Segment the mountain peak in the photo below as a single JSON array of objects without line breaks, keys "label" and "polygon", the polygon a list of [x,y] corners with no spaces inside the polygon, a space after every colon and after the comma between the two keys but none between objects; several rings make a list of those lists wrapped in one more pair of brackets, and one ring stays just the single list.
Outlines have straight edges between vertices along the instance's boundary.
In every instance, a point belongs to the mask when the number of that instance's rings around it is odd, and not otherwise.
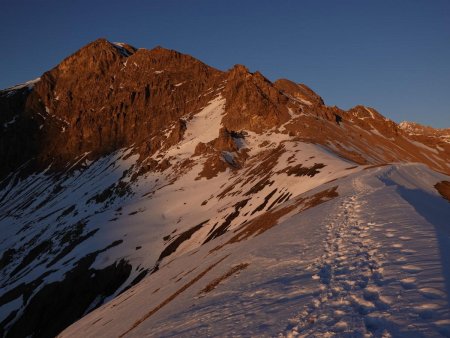
[{"label": "mountain peak", "polygon": [[101,37],[100,37],[88,43],[85,47],[92,46],[106,46],[111,44],[111,42],[105,38]]},{"label": "mountain peak", "polygon": [[160,45],[158,45],[153,48],[149,50],[151,51],[165,53],[176,53],[180,54],[180,53],[174,50],[166,48]]},{"label": "mountain peak", "polygon": [[104,38],[99,38],[82,47],[75,53],[73,54],[81,53],[79,54],[86,53],[91,53],[100,52],[106,50],[112,50],[114,49],[119,50],[125,46],[129,46],[128,44],[119,42],[114,42],[116,43],[111,42]]},{"label": "mountain peak", "polygon": [[373,108],[362,105],[357,105],[352,108],[349,111],[352,115],[360,119],[365,119],[367,118],[376,120],[379,119],[385,120],[387,119],[378,112],[378,111]]},{"label": "mountain peak", "polygon": [[430,126],[423,125],[415,122],[405,121],[399,123],[398,127],[405,132],[410,135],[422,135],[432,137],[436,137],[446,139],[450,139],[450,128],[434,128]]},{"label": "mountain peak", "polygon": [[121,42],[111,42],[104,38],[99,38],[87,44],[61,62],[62,63],[73,61],[74,59],[87,58],[99,58],[114,55],[118,56],[127,57],[135,53],[137,49],[129,44]]},{"label": "mountain peak", "polygon": [[102,37],[87,44],[71,55],[63,60],[60,64],[55,67],[60,73],[71,72],[93,71],[95,69],[102,69],[101,72],[104,73],[105,69],[109,67],[120,59],[132,55],[136,50],[135,48],[127,44],[121,43],[112,43]]},{"label": "mountain peak", "polygon": [[228,72],[232,78],[237,77],[243,77],[247,76],[251,74],[248,68],[245,66],[241,64],[235,64]]}]

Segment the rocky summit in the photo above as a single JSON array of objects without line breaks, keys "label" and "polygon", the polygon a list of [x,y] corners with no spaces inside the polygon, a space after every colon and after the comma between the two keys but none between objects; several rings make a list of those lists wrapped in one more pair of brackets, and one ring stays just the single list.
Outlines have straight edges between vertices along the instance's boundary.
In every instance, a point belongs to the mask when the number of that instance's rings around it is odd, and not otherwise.
[{"label": "rocky summit", "polygon": [[325,104],[324,100],[306,85],[283,79],[274,82],[240,64],[227,71],[217,70],[188,55],[160,47],[149,50],[99,39],[84,47],[35,80],[0,91],[0,334],[5,337],[80,337],[204,336],[407,337],[450,336],[450,129],[436,129],[409,122],[396,123],[370,107],[358,105],[347,111]]}]

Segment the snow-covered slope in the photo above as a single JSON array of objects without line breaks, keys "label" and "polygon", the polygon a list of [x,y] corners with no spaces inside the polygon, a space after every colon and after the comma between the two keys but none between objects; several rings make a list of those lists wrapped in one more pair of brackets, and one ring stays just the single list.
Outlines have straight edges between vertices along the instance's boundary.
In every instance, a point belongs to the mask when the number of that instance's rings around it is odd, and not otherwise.
[{"label": "snow-covered slope", "polygon": [[[447,178],[418,164],[385,166],[357,172],[299,195],[275,208],[273,212],[251,224],[245,223],[218,239],[161,266],[159,272],[145,279],[141,283],[85,317],[64,331],[59,337],[125,336],[130,337],[155,336],[231,336],[235,335],[254,336],[331,336],[335,333],[355,336],[432,337],[448,336],[450,332],[450,311],[449,302],[450,280],[450,208],[433,187],[435,183]],[[337,195],[329,193],[323,202],[305,209],[305,200],[336,188]],[[244,233],[254,226],[259,228],[245,240],[232,240],[237,234]],[[267,218],[272,218],[274,223],[265,229]]]},{"label": "snow-covered slope", "polygon": [[[197,120],[203,118],[201,113],[187,124],[186,138],[177,146],[153,155],[160,163],[171,162],[168,168],[139,174],[141,168],[131,150],[122,150],[92,163],[84,158],[77,159],[75,170],[59,176],[48,172],[31,175],[24,179],[9,177],[5,182],[1,197],[2,215],[0,225],[3,236],[0,243],[3,253],[1,319],[22,318],[9,327],[13,335],[29,334],[45,320],[51,327],[67,314],[60,311],[67,306],[80,309],[68,317],[75,318],[101,304],[137,282],[148,273],[156,271],[160,265],[236,228],[243,223],[259,216],[297,195],[328,181],[360,169],[330,153],[320,146],[293,141],[281,133],[259,134],[250,133],[233,141],[239,145],[236,153],[223,153],[218,160],[220,164],[238,157],[245,151],[247,160],[245,168],[213,173],[209,179],[203,178],[208,156],[193,156],[194,150],[192,146],[218,136],[208,129],[194,136],[203,126]],[[41,298],[59,288],[71,290],[77,281],[84,284],[83,289],[90,289],[92,284],[99,285],[99,290],[79,299],[72,292],[56,301]],[[221,115],[221,106],[215,101],[206,108],[208,116]],[[53,309],[45,319],[34,314],[52,305]],[[72,274],[84,274],[88,280],[71,279]],[[58,333],[52,327],[46,334]],[[25,318],[29,325],[24,327]],[[103,287],[110,291],[103,293]]]}]

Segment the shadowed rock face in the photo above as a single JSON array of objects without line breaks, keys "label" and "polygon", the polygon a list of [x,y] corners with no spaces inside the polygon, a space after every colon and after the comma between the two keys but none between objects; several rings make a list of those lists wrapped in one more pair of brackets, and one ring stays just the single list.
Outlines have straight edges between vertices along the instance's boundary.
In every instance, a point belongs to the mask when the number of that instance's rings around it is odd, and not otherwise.
[{"label": "shadowed rock face", "polygon": [[130,273],[132,266],[123,260],[100,270],[88,269],[95,256],[88,255],[69,273],[63,281],[48,284],[41,288],[29,302],[24,312],[8,331],[7,337],[24,337],[32,335],[34,337],[54,337],[63,329],[81,317],[88,311],[93,309],[108,296],[114,293],[126,280]]},{"label": "shadowed rock face", "polygon": [[30,93],[27,87],[10,93],[4,92],[0,92],[0,126],[1,130],[0,135],[0,153],[2,160],[0,166],[0,177],[4,176],[10,172],[16,169],[39,152],[39,142],[40,132],[38,123],[35,119],[36,114],[28,107],[27,102]]}]

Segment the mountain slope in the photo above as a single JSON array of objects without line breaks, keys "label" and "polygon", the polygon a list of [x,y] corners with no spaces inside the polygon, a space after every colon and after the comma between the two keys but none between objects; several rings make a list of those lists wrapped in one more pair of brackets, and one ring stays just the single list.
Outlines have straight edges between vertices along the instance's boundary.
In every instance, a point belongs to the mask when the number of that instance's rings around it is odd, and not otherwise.
[{"label": "mountain slope", "polygon": [[[156,334],[274,334],[298,331],[311,333],[334,329],[380,332],[414,332],[407,326],[418,322],[417,334],[431,334],[448,330],[448,262],[446,258],[448,202],[443,199],[450,176],[450,144],[446,138],[411,135],[410,130],[383,117],[372,108],[357,106],[347,112],[324,104],[323,100],[306,86],[282,79],[272,83],[261,74],[238,65],[226,72],[216,70],[187,55],[164,49],[145,50],[100,39],[81,49],[34,82],[0,91],[0,152],[5,160],[0,166],[0,255],[0,330],[6,337],[52,337],[82,317],[86,316],[62,335],[93,335],[110,336],[118,333],[139,336],[150,330]],[[340,323],[308,325],[333,311],[323,299],[328,297],[332,303],[337,297],[348,301],[349,311]],[[438,299],[425,304],[406,291],[404,302],[385,302],[385,308],[377,307],[380,297],[403,297],[404,284],[432,291]],[[400,273],[417,279],[408,284],[398,280],[378,286],[375,267],[394,275]],[[392,237],[376,236],[391,224],[398,228],[400,242],[390,243]],[[228,304],[230,320],[218,320],[217,304]],[[236,296],[249,298],[247,310],[236,311]],[[425,306],[424,311],[399,312],[404,305]],[[404,242],[415,246],[409,254],[400,250]],[[216,290],[234,280],[223,296]],[[404,323],[386,317],[408,315]],[[246,316],[255,310],[261,313],[249,322]],[[260,284],[265,298],[256,301]],[[199,318],[187,326],[187,315]],[[202,304],[211,312],[205,313],[196,304]],[[340,280],[339,274],[349,280],[349,286]],[[414,236],[403,233],[407,229],[416,231]],[[430,200],[432,212],[423,209]],[[418,256],[425,254],[427,259],[418,263]],[[353,258],[342,263],[342,254]],[[307,288],[300,292],[297,281]],[[310,258],[294,257],[301,252]],[[428,245],[420,240],[425,233]],[[407,263],[393,264],[397,258]],[[374,256],[373,249],[384,251]],[[321,258],[325,245],[328,252]],[[393,245],[392,252],[384,248]]]},{"label": "mountain slope", "polygon": [[[88,315],[62,333],[60,337],[123,335],[129,337],[154,336],[239,335],[273,336],[279,334],[330,335],[344,332],[363,335],[422,336],[432,337],[449,334],[450,236],[447,222],[450,212],[448,205],[433,188],[434,183],[446,177],[419,165],[397,165],[364,170],[321,186],[280,206],[272,212],[279,217],[268,231],[255,232],[245,241],[233,241],[234,231],[215,241],[164,265],[158,272],[104,306]],[[304,210],[304,199],[336,188],[337,195],[331,194],[316,206]],[[251,226],[245,223],[236,229],[238,234]],[[266,224],[260,219],[259,230]]]}]

